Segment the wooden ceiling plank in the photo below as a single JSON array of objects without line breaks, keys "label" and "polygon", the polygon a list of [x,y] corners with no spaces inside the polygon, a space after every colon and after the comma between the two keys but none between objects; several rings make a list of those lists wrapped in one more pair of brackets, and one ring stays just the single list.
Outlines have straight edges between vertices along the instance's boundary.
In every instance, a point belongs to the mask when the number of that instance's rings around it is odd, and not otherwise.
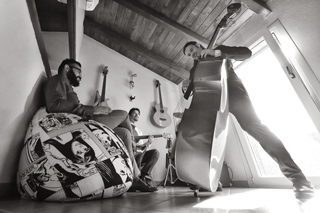
[{"label": "wooden ceiling plank", "polygon": [[183,47],[187,42],[187,40],[183,38],[178,42],[178,44],[176,46],[170,54],[168,58],[173,60],[174,62],[175,57],[180,53],[182,53],[182,51],[181,51]]},{"label": "wooden ceiling plank", "polygon": [[[233,0],[229,0],[225,1],[220,1],[208,16],[207,18],[201,25],[196,32],[200,35],[203,35],[208,28],[212,25],[212,23],[216,22],[218,19],[218,17],[222,15],[223,11],[225,11],[227,7],[230,3]],[[225,13],[226,15],[226,12]]]},{"label": "wooden ceiling plank", "polygon": [[137,20],[139,16],[137,13],[133,12],[131,12],[130,18],[128,24],[127,23],[127,28],[125,30],[124,35],[129,38],[131,35],[131,33],[134,29],[134,24]]},{"label": "wooden ceiling plank", "polygon": [[182,51],[179,51],[177,55],[175,57],[173,61],[176,63],[174,64],[179,64],[179,61],[182,59],[184,55]]},{"label": "wooden ceiling plank", "polygon": [[[105,26],[111,27],[112,26],[110,21],[110,17],[109,14],[111,13],[112,5],[113,1],[111,0],[105,0],[104,5],[104,12],[101,17],[101,23]],[[99,7],[99,4],[98,5]]]},{"label": "wooden ceiling plank", "polygon": [[121,45],[115,42],[111,42],[110,45],[111,49],[112,49],[117,52],[119,52],[120,47]]},{"label": "wooden ceiling plank", "polygon": [[144,17],[140,16],[139,15],[135,23],[133,23],[133,28],[131,29],[133,29],[131,33],[130,38],[132,41],[136,42],[136,41],[141,30],[142,24]]},{"label": "wooden ceiling plank", "polygon": [[161,52],[161,50],[162,46],[168,47],[164,45],[169,45],[167,44],[169,43],[165,44],[165,41],[169,34],[169,30],[164,28],[160,34],[157,40],[151,50],[157,53],[158,54],[162,53]]},{"label": "wooden ceiling plank", "polygon": [[108,22],[109,20],[108,26],[112,29],[114,29],[114,23],[116,16],[117,11],[119,4],[114,1],[113,0],[111,7],[111,9],[109,13]]},{"label": "wooden ceiling plank", "polygon": [[208,4],[209,0],[200,0],[195,7],[191,12],[187,19],[185,21],[183,25],[188,28],[190,28],[194,22],[201,13],[207,4]]},{"label": "wooden ceiling plank", "polygon": [[128,8],[142,16],[153,21],[159,25],[160,25],[169,30],[174,32],[176,34],[186,38],[189,40],[194,40],[202,44],[202,45],[206,45],[210,42],[209,41],[198,34],[181,25],[167,17],[152,9],[136,1],[122,0],[114,0],[114,2],[116,2]]},{"label": "wooden ceiling plank", "polygon": [[158,25],[154,22],[149,20],[149,23],[142,37],[141,36],[142,42],[141,40],[142,46],[146,47],[149,41],[157,26]]},{"label": "wooden ceiling plank", "polygon": [[144,66],[145,60],[145,58],[143,56],[139,55],[137,57],[137,63],[138,63],[143,66]]},{"label": "wooden ceiling plank", "polygon": [[159,2],[158,0],[148,0],[147,3],[148,6],[152,8],[155,8]]},{"label": "wooden ceiling plank", "polygon": [[101,25],[87,18],[85,18],[84,23],[84,31],[96,31],[96,33],[101,35],[101,34],[107,37],[108,39],[114,41],[110,43],[114,43],[119,45],[123,45],[130,50],[142,55],[157,65],[166,69],[182,78],[188,78],[190,72],[180,67],[175,64],[164,58],[159,56],[153,52],[133,42],[127,38],[113,31],[108,28]]},{"label": "wooden ceiling plank", "polygon": [[175,34],[174,33],[170,31],[169,33],[163,42],[159,49],[160,55],[165,56],[165,51],[175,36]]},{"label": "wooden ceiling plank", "polygon": [[170,17],[172,20],[176,21],[179,17],[181,13],[187,4],[189,0],[180,0],[178,4],[176,6],[171,16]]},{"label": "wooden ceiling plank", "polygon": [[192,12],[199,0],[190,0],[181,13],[178,18],[177,21],[179,23],[182,25],[183,25],[185,21],[186,21],[190,14]]},{"label": "wooden ceiling plank", "polygon": [[163,30],[164,28],[162,26],[158,25],[152,35],[146,47],[147,49],[151,50],[153,47],[159,36]]},{"label": "wooden ceiling plank", "polygon": [[127,8],[125,8],[124,16],[121,23],[121,27],[120,31],[121,35],[123,33],[125,33],[125,31],[127,28],[131,15],[132,11]]},{"label": "wooden ceiling plank", "polygon": [[85,11],[85,15],[93,20],[94,20],[99,23],[103,22],[102,21],[102,17],[104,12],[105,2],[107,1],[102,1],[101,3],[100,1],[96,8],[92,11]]},{"label": "wooden ceiling plank", "polygon": [[121,32],[122,27],[121,23],[124,17],[125,11],[125,7],[121,6],[123,5],[118,5],[116,16],[116,17],[114,21],[114,30],[119,33]]},{"label": "wooden ceiling plank", "polygon": [[178,43],[181,39],[180,37],[176,36],[174,36],[174,37],[166,49],[164,53],[164,57],[167,58],[169,58],[169,56],[174,49],[177,45]]},{"label": "wooden ceiling plank", "polygon": [[167,9],[170,2],[170,0],[160,0],[157,6],[156,10],[161,13],[165,13],[163,12]]},{"label": "wooden ceiling plank", "polygon": [[131,51],[128,51],[124,46],[120,45],[119,52],[121,54],[129,58],[134,61],[131,55],[130,54]]},{"label": "wooden ceiling plank", "polygon": [[178,62],[177,64],[181,66],[186,66],[187,62],[189,61],[189,57],[188,57],[183,54],[181,58]]},{"label": "wooden ceiling plank", "polygon": [[218,1],[212,0],[210,0],[203,10],[197,18],[190,27],[191,30],[194,31],[198,30],[198,29],[206,19],[208,16],[214,9],[218,3]]},{"label": "wooden ceiling plank", "polygon": [[171,0],[168,5],[167,8],[163,8],[161,11],[161,13],[165,15],[166,17],[170,17],[172,14],[174,10],[179,2],[179,0]]},{"label": "wooden ceiling plank", "polygon": [[97,18],[96,18],[98,23],[102,23],[103,19],[102,21],[102,18],[104,14],[104,10],[106,2],[107,1],[101,1],[100,3],[99,1],[99,5],[94,9],[96,10],[90,11],[86,11],[86,15],[90,12],[94,13]]},{"label": "wooden ceiling plank", "polygon": [[142,45],[143,40],[143,36],[144,36],[147,30],[150,23],[150,20],[145,19],[147,18],[141,17],[142,20],[141,21],[138,26],[139,27],[138,32],[138,33],[137,37],[135,41],[140,44]]}]

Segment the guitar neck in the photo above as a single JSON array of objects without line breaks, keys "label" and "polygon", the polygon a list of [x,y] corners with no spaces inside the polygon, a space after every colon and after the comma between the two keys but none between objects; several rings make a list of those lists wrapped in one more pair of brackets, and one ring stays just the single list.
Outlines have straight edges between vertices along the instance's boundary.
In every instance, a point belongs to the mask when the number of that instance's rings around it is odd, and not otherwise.
[{"label": "guitar neck", "polygon": [[105,96],[106,82],[106,75],[108,74],[104,74],[103,86],[102,87],[101,102],[104,102],[105,100]]},{"label": "guitar neck", "polygon": [[159,91],[160,105],[161,109],[163,109],[162,97],[160,85],[159,83]]},{"label": "guitar neck", "polygon": [[210,41],[208,45],[207,49],[212,49],[214,46],[217,40],[219,34],[222,28],[219,26],[215,29],[213,36]]},{"label": "guitar neck", "polygon": [[151,136],[155,138],[163,137],[163,134],[158,134],[154,135],[148,135],[134,136],[135,141],[142,139],[146,139],[150,137],[148,136]]}]

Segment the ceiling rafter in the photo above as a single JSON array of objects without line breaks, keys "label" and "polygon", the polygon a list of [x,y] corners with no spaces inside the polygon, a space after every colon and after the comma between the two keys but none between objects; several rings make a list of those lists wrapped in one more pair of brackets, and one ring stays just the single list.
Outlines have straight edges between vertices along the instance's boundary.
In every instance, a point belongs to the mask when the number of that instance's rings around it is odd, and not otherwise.
[{"label": "ceiling rafter", "polygon": [[162,14],[147,6],[137,1],[121,0],[114,0],[112,1],[116,2],[121,5],[146,18],[147,19],[151,20],[165,28],[173,32],[177,35],[184,37],[188,40],[196,41],[204,46],[206,46],[209,44],[209,40],[205,38],[191,30],[176,22]]},{"label": "ceiling rafter", "polygon": [[77,39],[76,30],[76,12],[77,2],[75,1],[68,1],[67,7],[68,5],[68,30],[69,48],[69,57],[72,59],[76,59],[76,37]]},{"label": "ceiling rafter", "polygon": [[84,23],[84,33],[90,36],[91,33],[101,35],[105,37],[111,41],[123,45],[130,50],[134,51],[138,54],[142,55],[160,67],[161,67],[169,71],[182,78],[186,79],[189,75],[189,71],[181,67],[180,67],[173,62],[169,61],[169,60],[162,57],[148,49],[143,47],[142,46],[137,44],[124,36],[123,36],[112,30],[100,24],[95,22],[88,18],[85,18]]}]

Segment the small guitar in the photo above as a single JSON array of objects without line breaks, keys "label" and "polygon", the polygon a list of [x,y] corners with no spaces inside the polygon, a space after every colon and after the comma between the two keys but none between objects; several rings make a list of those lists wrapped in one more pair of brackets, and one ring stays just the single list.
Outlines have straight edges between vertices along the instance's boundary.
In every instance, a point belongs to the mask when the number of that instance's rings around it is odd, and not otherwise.
[{"label": "small guitar", "polygon": [[171,119],[168,113],[167,112],[167,107],[164,107],[162,101],[161,90],[160,85],[161,85],[159,81],[157,79],[156,84],[156,85],[159,89],[159,92],[160,104],[156,104],[155,107],[156,112],[155,113],[153,117],[153,121],[160,127],[164,127],[162,128],[168,127],[171,123]]},{"label": "small guitar", "polygon": [[[138,143],[140,139],[146,139],[150,137],[150,136],[154,138],[157,138],[162,137],[167,139],[168,140],[172,138],[171,134],[169,133],[164,133],[162,134],[148,135],[134,136],[134,140],[137,144]],[[136,154],[141,154],[145,152],[146,152],[146,151],[149,146],[149,141],[147,141],[142,144],[138,145],[136,145],[136,149],[134,151],[134,156],[138,155]]]},{"label": "small guitar", "polygon": [[102,95],[100,96],[99,92],[97,89],[94,102],[94,106],[103,106],[107,107],[111,112],[111,109],[107,102],[108,99],[105,98],[106,82],[106,77],[108,73],[108,68],[109,67],[105,66],[102,71],[103,76],[104,76],[102,88]]}]

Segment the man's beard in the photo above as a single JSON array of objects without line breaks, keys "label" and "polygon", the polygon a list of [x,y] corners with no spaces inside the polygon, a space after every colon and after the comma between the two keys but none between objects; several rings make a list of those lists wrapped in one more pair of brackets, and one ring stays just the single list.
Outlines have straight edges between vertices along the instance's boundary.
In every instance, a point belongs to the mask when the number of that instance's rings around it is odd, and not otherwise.
[{"label": "man's beard", "polygon": [[70,82],[71,85],[75,87],[77,87],[81,84],[80,83],[77,78],[77,77],[72,70],[69,70],[67,73],[67,77]]}]

